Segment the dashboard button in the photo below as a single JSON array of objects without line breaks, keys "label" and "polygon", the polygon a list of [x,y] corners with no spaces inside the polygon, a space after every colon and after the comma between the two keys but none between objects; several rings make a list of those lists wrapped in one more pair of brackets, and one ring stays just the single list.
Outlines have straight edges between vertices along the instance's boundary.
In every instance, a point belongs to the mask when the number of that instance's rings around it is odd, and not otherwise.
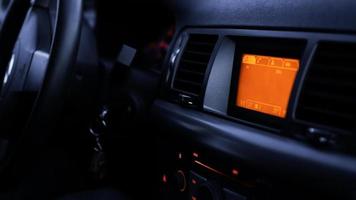
[{"label": "dashboard button", "polygon": [[187,187],[187,181],[185,173],[181,170],[178,170],[176,174],[177,182],[178,190],[181,192],[185,192]]},{"label": "dashboard button", "polygon": [[191,171],[190,174],[190,184],[191,188],[196,189],[197,187],[198,186],[206,182],[207,180],[207,179],[201,176],[196,173]]}]

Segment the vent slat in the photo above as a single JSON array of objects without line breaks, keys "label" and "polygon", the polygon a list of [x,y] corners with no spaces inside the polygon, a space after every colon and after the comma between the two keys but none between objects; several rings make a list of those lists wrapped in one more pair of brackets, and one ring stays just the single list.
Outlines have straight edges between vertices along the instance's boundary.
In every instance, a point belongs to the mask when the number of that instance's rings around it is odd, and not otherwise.
[{"label": "vent slat", "polygon": [[177,82],[179,82],[192,85],[193,86],[201,87],[201,85],[197,80],[197,82],[186,80],[181,79],[177,78],[174,80]]},{"label": "vent slat", "polygon": [[356,62],[356,44],[328,43],[321,43],[318,48],[312,62],[304,84],[304,87],[301,94],[297,111],[297,118],[317,124],[352,132],[356,130]]},{"label": "vent slat", "polygon": [[204,55],[200,55],[196,54],[185,53],[184,57],[181,59],[186,60],[189,62],[191,62],[193,60],[200,63],[205,63],[209,61],[210,57],[210,55],[208,56]]},{"label": "vent slat", "polygon": [[211,54],[211,53],[213,49],[213,47],[201,46],[189,46],[185,49],[188,51],[193,52],[194,50],[194,52],[198,51],[202,53],[203,54]]},{"label": "vent slat", "polygon": [[176,79],[184,80],[197,83],[200,84],[203,80],[204,79],[204,75],[199,75],[195,74],[185,73],[181,71],[179,71],[176,75]]},{"label": "vent slat", "polygon": [[214,48],[218,38],[216,35],[193,34],[189,36],[189,39],[183,52],[176,72],[175,78],[173,82],[173,88],[178,90],[182,92],[197,96],[201,95],[202,91],[202,86],[207,68]]},{"label": "vent slat", "polygon": [[[315,76],[311,77],[310,75],[308,82],[310,84],[318,84],[323,85],[326,87],[337,87],[341,89],[347,88],[351,90],[352,90],[356,89],[356,82],[353,80],[342,79],[338,79],[334,76],[326,77],[317,77]],[[345,76],[347,76],[346,74]]]},{"label": "vent slat", "polygon": [[181,70],[187,71],[191,71],[195,73],[200,73],[204,75],[205,75],[205,66],[197,65],[196,64],[193,68],[192,65],[193,64],[189,64],[181,63],[178,73]]},{"label": "vent slat", "polygon": [[188,50],[184,51],[188,54],[191,54],[205,56],[209,57],[212,55],[210,53],[206,53],[201,51],[197,51]]},{"label": "vent slat", "polygon": [[318,98],[322,100],[335,101],[333,102],[340,103],[349,103],[347,104],[354,103],[355,101],[355,99],[350,98],[346,96],[341,96],[341,95],[330,92],[324,91],[326,92],[314,90],[313,89],[311,90],[305,91],[306,95],[311,98]]},{"label": "vent slat", "polygon": [[324,60],[324,58],[328,60],[345,60],[343,61],[348,60],[346,61],[353,60],[351,59],[353,55],[351,54],[353,53],[346,52],[342,51],[344,52],[338,52],[340,53],[334,52],[330,52],[332,51],[328,52],[324,51],[325,52],[321,52],[318,56],[318,58],[323,58]]},{"label": "vent slat", "polygon": [[317,63],[316,63],[314,67],[313,71],[321,73],[325,73],[332,74],[336,73],[338,74],[345,75],[346,73],[350,76],[355,76],[356,74],[356,68],[347,67],[343,66],[333,65],[325,65]]},{"label": "vent slat", "polygon": [[347,120],[353,120],[354,118],[354,116],[353,115],[341,113],[336,111],[328,110],[320,108],[308,106],[304,106],[303,109],[312,112],[317,113],[321,115],[333,117],[336,117],[341,118]]},{"label": "vent slat", "polygon": [[181,62],[184,63],[192,64],[205,66],[207,63],[205,62],[201,62],[199,61],[186,59],[182,57]]},{"label": "vent slat", "polygon": [[199,71],[195,71],[187,69],[186,69],[182,67],[179,71],[179,72],[192,74],[197,75],[204,76],[205,74]]},{"label": "vent slat", "polygon": [[305,94],[314,93],[318,93],[318,92],[322,93],[326,93],[331,96],[343,98],[352,99],[354,98],[354,95],[352,94],[350,94],[349,90],[345,88],[342,90],[338,89],[338,87],[324,87],[326,86],[321,84],[315,83],[311,84],[308,84],[309,86],[308,90],[305,91],[304,90]]},{"label": "vent slat", "polygon": [[194,41],[190,41],[190,43],[188,44],[195,46],[207,46],[211,48],[214,48],[212,47],[216,44],[214,43],[208,42]]}]

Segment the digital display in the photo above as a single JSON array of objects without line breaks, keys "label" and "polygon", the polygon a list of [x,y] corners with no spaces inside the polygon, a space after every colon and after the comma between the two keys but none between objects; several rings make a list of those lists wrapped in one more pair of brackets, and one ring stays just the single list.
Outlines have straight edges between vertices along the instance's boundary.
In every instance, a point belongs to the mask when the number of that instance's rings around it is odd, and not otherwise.
[{"label": "digital display", "polygon": [[279,57],[275,57],[259,55],[243,54],[237,90],[236,106],[274,116],[281,118],[286,118],[288,104],[292,89],[300,64],[299,60]]}]

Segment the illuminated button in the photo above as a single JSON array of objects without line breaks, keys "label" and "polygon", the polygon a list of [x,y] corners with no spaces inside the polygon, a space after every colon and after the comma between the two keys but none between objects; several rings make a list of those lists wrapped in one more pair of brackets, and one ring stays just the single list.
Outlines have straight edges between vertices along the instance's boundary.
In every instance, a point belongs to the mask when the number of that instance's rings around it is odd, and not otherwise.
[{"label": "illuminated button", "polygon": [[162,181],[165,185],[168,181],[167,182],[167,177],[164,173],[164,175],[162,175]]},{"label": "illuminated button", "polygon": [[239,170],[237,169],[232,169],[232,175],[234,176],[238,176],[239,174]]},{"label": "illuminated button", "polygon": [[207,181],[207,179],[201,176],[194,172],[190,172],[190,180],[191,180],[190,182],[192,187],[194,187],[203,183]]},{"label": "illuminated button", "polygon": [[199,156],[200,155],[196,152],[192,152],[194,153],[192,154],[194,158],[198,158]]},{"label": "illuminated button", "polygon": [[182,160],[183,156],[182,153],[178,153],[178,159],[181,160]]}]

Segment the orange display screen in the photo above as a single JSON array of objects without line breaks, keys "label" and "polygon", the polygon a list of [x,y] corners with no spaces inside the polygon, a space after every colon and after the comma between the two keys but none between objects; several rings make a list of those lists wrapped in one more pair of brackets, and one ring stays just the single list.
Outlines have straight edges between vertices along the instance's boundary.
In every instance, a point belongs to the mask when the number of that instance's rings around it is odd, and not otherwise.
[{"label": "orange display screen", "polygon": [[265,56],[259,55],[243,54],[237,91],[236,106],[271,115],[282,118],[286,118],[287,109],[290,96],[296,75],[299,69],[299,60],[286,58]]}]

